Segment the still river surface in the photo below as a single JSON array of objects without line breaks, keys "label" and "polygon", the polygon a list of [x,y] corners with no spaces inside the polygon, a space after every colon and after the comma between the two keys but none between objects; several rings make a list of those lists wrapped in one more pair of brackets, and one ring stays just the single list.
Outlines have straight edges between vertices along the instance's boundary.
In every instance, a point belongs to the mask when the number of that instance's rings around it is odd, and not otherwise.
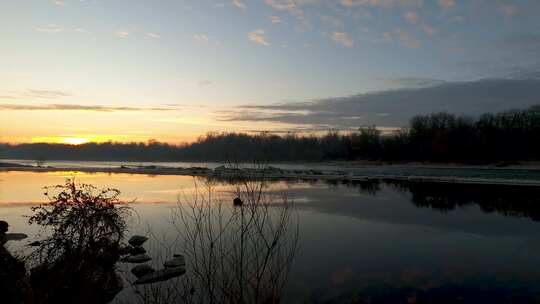
[{"label": "still river surface", "polygon": [[[540,188],[521,186],[444,185],[438,184],[373,182],[351,183],[298,180],[268,182],[268,190],[283,193],[294,200],[299,226],[299,246],[284,293],[284,301],[294,303],[356,303],[354,299],[366,299],[372,302],[405,303],[427,302],[492,303],[537,303],[540,299]],[[121,190],[121,199],[130,201],[138,219],[130,221],[130,233],[144,233],[151,229],[154,235],[162,235],[164,240],[174,236],[169,221],[172,210],[177,207],[178,200],[190,193],[200,181],[190,176],[119,174],[67,172],[10,172],[0,172],[0,219],[10,222],[10,232],[24,232],[30,236],[27,240],[8,243],[10,250],[21,253],[36,235],[36,228],[28,225],[25,216],[31,214],[30,206],[45,202],[42,186],[62,184],[66,178],[76,177],[77,181]],[[215,191],[226,194],[234,191],[234,185],[221,180],[215,184]],[[157,250],[150,239],[150,251]]]}]

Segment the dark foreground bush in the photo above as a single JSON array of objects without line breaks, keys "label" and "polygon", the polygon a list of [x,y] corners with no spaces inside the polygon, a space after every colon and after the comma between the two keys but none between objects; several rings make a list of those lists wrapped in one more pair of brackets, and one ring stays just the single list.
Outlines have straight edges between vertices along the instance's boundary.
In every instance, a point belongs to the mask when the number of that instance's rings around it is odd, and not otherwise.
[{"label": "dark foreground bush", "polygon": [[31,256],[31,262],[34,266],[30,272],[30,282],[35,303],[107,303],[122,289],[121,281],[115,271],[115,265],[119,258],[120,243],[126,230],[126,218],[129,214],[129,207],[119,205],[118,196],[120,192],[115,189],[107,189],[99,190],[94,186],[86,184],[76,184],[74,180],[68,179],[65,184],[46,188],[45,194],[49,197],[50,202],[33,208],[34,214],[29,219],[29,223],[40,225],[44,236],[36,250]]}]

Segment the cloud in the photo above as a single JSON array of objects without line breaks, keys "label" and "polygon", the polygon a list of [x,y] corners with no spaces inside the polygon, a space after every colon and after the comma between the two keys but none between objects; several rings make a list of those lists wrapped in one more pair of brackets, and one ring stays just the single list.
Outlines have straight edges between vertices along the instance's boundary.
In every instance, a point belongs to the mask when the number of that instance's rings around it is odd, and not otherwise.
[{"label": "cloud", "polygon": [[320,18],[321,21],[333,27],[343,27],[344,25],[343,21],[340,19],[336,17],[328,15],[321,15]]},{"label": "cloud", "polygon": [[35,30],[39,32],[50,33],[59,33],[64,31],[65,29],[62,27],[55,24],[49,24],[45,26],[36,27]]},{"label": "cloud", "polygon": [[353,47],[354,43],[353,41],[346,33],[342,32],[333,32],[330,37],[331,37],[331,39],[338,43],[342,44],[344,46],[349,48]]},{"label": "cloud", "polygon": [[176,109],[168,108],[153,108],[131,107],[122,107],[100,106],[93,106],[73,104],[58,104],[36,105],[4,104],[0,104],[0,110],[12,110],[16,111],[20,110],[31,111],[47,111],[52,110],[75,111],[85,111],[106,112],[129,111],[171,111]]},{"label": "cloud", "polygon": [[207,36],[203,34],[197,34],[193,36],[193,40],[197,41],[195,42],[204,43],[208,43],[209,41],[209,40],[208,36]]},{"label": "cloud", "polygon": [[411,6],[422,7],[424,3],[424,1],[422,0],[400,0],[400,4],[404,6]]},{"label": "cloud", "polygon": [[33,98],[44,99],[58,99],[73,96],[72,94],[63,91],[57,90],[30,89],[20,91],[12,91],[4,92],[0,95],[0,99],[8,99],[17,100]]},{"label": "cloud", "polygon": [[438,33],[439,31],[438,29],[429,25],[424,24],[422,27],[421,27],[424,32],[429,35],[432,36]]},{"label": "cloud", "polygon": [[54,90],[43,90],[29,89],[28,92],[27,96],[31,97],[44,98],[52,99],[72,96],[73,95],[62,91]]},{"label": "cloud", "polygon": [[519,8],[515,5],[508,4],[504,4],[500,6],[500,10],[502,11],[505,16],[511,17],[517,15],[519,12]]},{"label": "cloud", "polygon": [[396,5],[407,6],[414,6],[419,7],[423,6],[424,0],[339,0],[340,4],[347,7],[360,6],[386,7],[391,7]]},{"label": "cloud", "polygon": [[91,32],[83,28],[76,28],[72,31],[79,33],[83,33],[90,34]]},{"label": "cloud", "polygon": [[455,0],[439,0],[438,2],[440,6],[446,9],[454,7],[456,3]]},{"label": "cloud", "polygon": [[380,5],[382,1],[380,0],[341,0],[339,1],[341,5],[351,7],[351,6],[364,5],[369,5],[376,6]]},{"label": "cloud", "polygon": [[390,42],[395,40],[395,39],[399,40],[402,45],[408,48],[413,48],[411,49],[419,48],[420,46],[420,42],[414,35],[407,31],[401,28],[397,28],[392,31],[383,33],[381,39],[378,41],[386,42]]},{"label": "cloud", "polygon": [[246,10],[247,8],[247,7],[243,1],[241,0],[233,0],[232,3],[234,6],[242,10]]},{"label": "cloud", "polygon": [[414,11],[409,11],[405,13],[404,12],[403,17],[404,19],[412,23],[416,23],[418,21],[418,17],[416,12]]},{"label": "cloud", "polygon": [[394,86],[401,87],[413,88],[426,87],[444,84],[446,82],[443,80],[430,78],[410,77],[404,77],[402,78],[394,78],[384,79],[389,83]]},{"label": "cloud", "polygon": [[298,9],[298,7],[295,0],[265,0],[265,3],[273,8],[277,10],[289,11],[293,11],[297,9]]},{"label": "cloud", "polygon": [[123,30],[119,30],[113,33],[118,37],[123,38],[129,37],[128,36],[131,34],[127,31]]},{"label": "cloud", "polygon": [[320,99],[307,102],[286,103],[258,106],[243,106],[231,112],[220,114],[218,119],[224,121],[264,121],[284,123],[303,126],[325,126],[342,129],[355,128],[359,126],[375,124],[382,127],[401,127],[407,125],[409,119],[415,115],[444,111],[452,113],[459,113],[471,115],[479,115],[486,112],[494,112],[507,110],[513,108],[525,108],[540,103],[538,99],[540,95],[540,78],[536,79],[486,79],[468,82],[448,82],[421,88],[406,88],[340,97]]},{"label": "cloud", "polygon": [[54,0],[52,1],[54,5],[59,6],[65,6],[68,4],[64,1],[60,0]]},{"label": "cloud", "polygon": [[420,47],[420,43],[413,35],[406,31],[400,28],[395,29],[395,33],[398,36],[401,43],[408,48],[418,48]]},{"label": "cloud", "polygon": [[178,77],[174,79],[177,81],[181,84],[181,85],[189,87],[204,86],[209,86],[215,84],[215,82],[211,80],[207,79],[196,80],[187,78],[185,77]]},{"label": "cloud", "polygon": [[159,39],[161,36],[160,35],[156,33],[155,33],[150,32],[146,33],[146,36],[153,39]]},{"label": "cloud", "polygon": [[270,16],[268,17],[271,22],[271,23],[275,24],[280,23],[282,23],[282,21],[280,17],[278,16]]},{"label": "cloud", "polygon": [[301,5],[313,3],[317,2],[317,0],[265,0],[265,3],[273,8],[273,9],[281,11],[286,11],[296,17],[299,21],[305,22],[305,18],[303,10],[300,7]]},{"label": "cloud", "polygon": [[261,29],[257,29],[248,33],[248,39],[253,42],[264,46],[270,46],[270,43],[267,42],[265,36],[265,30]]},{"label": "cloud", "polygon": [[214,83],[210,80],[202,80],[198,82],[198,85],[201,86],[208,86],[213,84]]},{"label": "cloud", "polygon": [[39,32],[51,34],[61,33],[65,32],[70,33],[78,33],[91,34],[91,32],[83,28],[77,27],[79,28],[71,28],[73,29],[63,27],[55,24],[47,24],[47,25],[35,27],[34,30]]}]

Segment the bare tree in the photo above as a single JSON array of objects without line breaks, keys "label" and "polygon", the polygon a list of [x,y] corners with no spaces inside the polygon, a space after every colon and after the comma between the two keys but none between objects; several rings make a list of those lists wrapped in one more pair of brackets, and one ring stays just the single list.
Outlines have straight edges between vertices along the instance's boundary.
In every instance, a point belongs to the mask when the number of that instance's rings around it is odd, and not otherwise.
[{"label": "bare tree", "polygon": [[[236,178],[231,191],[219,193],[216,189],[217,183],[202,178],[195,181],[196,190],[191,194],[181,196],[172,214],[172,223],[177,232],[177,240],[176,253],[184,254],[187,264],[186,275],[171,282],[135,288],[141,302],[148,303],[180,302],[185,303],[279,303],[298,246],[299,234],[298,219],[294,210],[292,201],[285,195],[271,192],[266,181],[248,179],[240,180]],[[233,198],[238,198],[243,203],[233,205]],[[169,245],[166,250],[171,250]]]},{"label": "bare tree", "polygon": [[212,182],[204,182],[202,194],[198,189],[189,201],[180,201],[176,210],[174,223],[180,236],[180,240],[185,247],[184,253],[189,263],[188,274],[184,280],[184,301],[191,303],[279,303],[291,264],[295,255],[299,237],[298,222],[293,226],[292,210],[293,204],[285,195],[273,194],[269,191],[265,182],[246,179],[235,184],[234,196],[242,202],[233,207],[232,198],[214,193]]}]

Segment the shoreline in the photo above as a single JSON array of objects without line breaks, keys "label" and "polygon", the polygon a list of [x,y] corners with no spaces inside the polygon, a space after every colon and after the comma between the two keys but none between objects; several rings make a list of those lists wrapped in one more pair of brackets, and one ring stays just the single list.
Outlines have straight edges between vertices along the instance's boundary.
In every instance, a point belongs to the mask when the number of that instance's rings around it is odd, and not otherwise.
[{"label": "shoreline", "polygon": [[[196,176],[223,179],[248,178],[276,180],[331,180],[348,182],[391,181],[460,184],[497,185],[518,186],[540,186],[540,170],[536,168],[503,168],[460,166],[453,166],[401,165],[377,165],[348,168],[336,165],[336,170],[322,170],[314,169],[300,170],[284,169],[270,166],[257,169],[249,168],[231,168],[223,166],[212,169],[201,167],[189,167],[185,168],[177,167],[141,166],[100,167],[39,167],[11,164],[1,163],[0,172],[8,172],[12,171],[23,172],[73,172],[96,173],[127,174],[161,175]],[[469,170],[503,172],[533,172],[539,175],[535,178],[508,178],[494,177],[456,176],[449,176],[436,171],[444,171],[449,169],[465,171]],[[378,173],[371,173],[355,172],[354,168],[371,169],[404,169],[412,171],[404,174]],[[428,169],[438,174],[414,174],[415,169],[419,170]]]}]

